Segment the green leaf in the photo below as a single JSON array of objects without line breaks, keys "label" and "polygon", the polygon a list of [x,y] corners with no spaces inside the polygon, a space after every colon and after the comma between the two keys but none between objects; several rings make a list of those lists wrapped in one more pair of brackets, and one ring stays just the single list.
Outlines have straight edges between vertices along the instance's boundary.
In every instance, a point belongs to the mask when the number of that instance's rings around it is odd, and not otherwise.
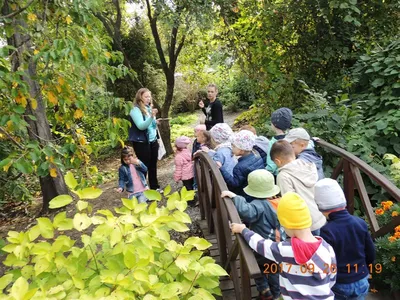
[{"label": "green leaf", "polygon": [[115,244],[116,244],[122,240],[122,236],[121,229],[118,227],[115,227],[111,233],[110,238],[110,244],[112,248]]},{"label": "green leaf", "polygon": [[385,83],[384,79],[380,78],[378,78],[374,80],[371,84],[373,87],[377,88],[381,86]]},{"label": "green leaf", "polygon": [[53,226],[59,230],[62,231],[66,230],[70,230],[74,227],[72,219],[66,217],[66,212],[61,212],[54,217],[53,222]]},{"label": "green leaf", "polygon": [[191,262],[190,258],[186,255],[179,255],[175,261],[176,266],[180,269],[186,272],[188,269],[188,267]]},{"label": "green leaf", "polygon": [[19,277],[12,286],[10,295],[16,299],[16,300],[20,300],[24,299],[25,294],[28,292],[29,286],[28,282],[27,281],[24,277]]},{"label": "green leaf", "polygon": [[88,206],[88,202],[79,200],[76,205],[77,209],[80,211],[81,211],[87,208]]},{"label": "green leaf", "polygon": [[388,124],[387,122],[383,120],[380,120],[375,123],[377,124],[375,124],[378,130],[382,130],[386,128]]},{"label": "green leaf", "polygon": [[88,188],[86,188],[74,191],[79,197],[81,199],[95,199],[99,197],[102,193],[102,190],[98,188],[90,187]]},{"label": "green leaf", "polygon": [[183,187],[181,190],[181,200],[188,201],[189,201],[194,199],[195,192],[194,190],[188,191],[187,191],[186,187]]},{"label": "green leaf", "polygon": [[1,291],[11,283],[13,278],[13,274],[7,274],[3,276],[0,279],[0,291]]},{"label": "green leaf", "polygon": [[184,243],[185,247],[187,245],[191,245],[195,247],[196,247],[197,250],[203,250],[207,249],[213,245],[206,240],[202,238],[196,237],[189,237]]},{"label": "green leaf", "polygon": [[87,229],[92,223],[91,219],[86,215],[88,214],[82,214],[78,213],[74,216],[73,223],[74,227],[76,230],[81,231]]},{"label": "green leaf", "polygon": [[37,221],[38,224],[37,224],[40,230],[41,235],[45,238],[53,238],[54,236],[54,232],[52,222],[47,218],[38,218]]},{"label": "green leaf", "polygon": [[69,195],[60,195],[52,199],[49,203],[49,208],[53,209],[63,207],[69,204],[73,201],[72,197]]},{"label": "green leaf", "polygon": [[137,205],[137,200],[131,199],[121,198],[123,199],[121,199],[124,206],[130,210],[133,210],[135,208],[135,204],[135,202],[134,204],[135,200]]},{"label": "green leaf", "polygon": [[148,190],[144,191],[144,193],[145,197],[152,201],[154,200],[159,201],[163,200],[162,199],[162,197],[160,193],[154,190]]},{"label": "green leaf", "polygon": [[196,281],[197,285],[198,283],[200,287],[208,290],[212,289],[218,286],[219,286],[219,281],[210,277],[204,276],[200,276]]},{"label": "green leaf", "polygon": [[38,225],[34,225],[36,226],[31,227],[28,232],[29,239],[31,242],[35,240],[40,234],[40,229]]},{"label": "green leaf", "polygon": [[148,283],[149,283],[149,277],[148,272],[144,271],[145,270],[138,269],[133,272],[133,277],[137,280],[142,281]]},{"label": "green leaf", "polygon": [[204,275],[207,276],[228,276],[228,274],[222,267],[217,264],[213,263],[209,263],[209,264],[204,265]]},{"label": "green leaf", "polygon": [[177,282],[172,282],[174,283],[165,284],[161,290],[160,295],[161,299],[168,299],[174,297],[172,296],[177,296],[182,293],[183,289],[183,287],[181,283]]},{"label": "green leaf", "polygon": [[171,186],[169,185],[167,185],[167,188],[166,186],[163,192],[164,195],[166,196],[170,194],[171,190]]},{"label": "green leaf", "polygon": [[136,262],[136,258],[135,254],[131,251],[129,250],[124,253],[124,262],[125,266],[129,269],[131,269],[135,266]]},{"label": "green leaf", "polygon": [[173,229],[178,232],[184,232],[189,230],[188,226],[180,222],[170,222],[166,225],[172,229]]},{"label": "green leaf", "polygon": [[72,190],[76,189],[75,188],[78,184],[78,183],[74,177],[72,173],[72,172],[69,171],[64,177],[65,181],[65,182],[70,189]]},{"label": "green leaf", "polygon": [[189,215],[188,214],[181,211],[175,211],[172,215],[172,216],[174,219],[176,221],[184,223],[191,223],[191,219]]}]

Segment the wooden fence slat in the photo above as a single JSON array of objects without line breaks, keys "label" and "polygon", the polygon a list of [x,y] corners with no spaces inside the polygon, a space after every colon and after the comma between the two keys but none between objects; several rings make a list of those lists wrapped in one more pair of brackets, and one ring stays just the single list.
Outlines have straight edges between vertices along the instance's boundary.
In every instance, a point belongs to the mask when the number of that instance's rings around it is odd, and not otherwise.
[{"label": "wooden fence slat", "polygon": [[338,163],[338,164],[333,171],[331,175],[331,178],[335,180],[337,180],[338,176],[339,176],[343,169],[343,158],[341,158]]},{"label": "wooden fence slat", "polygon": [[361,201],[370,224],[371,229],[373,236],[379,229],[379,225],[376,218],[375,214],[370,201],[366,188],[361,175],[360,170],[356,167],[350,164],[350,168],[355,181],[355,186],[356,186],[359,193],[359,195],[362,201]]},{"label": "wooden fence slat", "polygon": [[344,187],[344,193],[346,197],[347,203],[347,209],[351,215],[354,213],[354,179],[352,173],[350,169],[350,165],[348,161],[344,161],[343,164],[344,177],[343,181]]}]

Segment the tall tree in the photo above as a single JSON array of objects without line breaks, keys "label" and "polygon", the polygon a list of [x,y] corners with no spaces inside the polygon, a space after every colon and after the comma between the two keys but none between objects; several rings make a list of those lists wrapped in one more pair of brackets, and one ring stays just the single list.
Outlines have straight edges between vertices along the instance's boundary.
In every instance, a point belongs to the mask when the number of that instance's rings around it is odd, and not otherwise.
[{"label": "tall tree", "polygon": [[[1,75],[0,88],[1,97],[0,102],[0,131],[10,145],[7,155],[0,163],[2,173],[9,174],[11,170],[17,170],[24,174],[33,174],[38,175],[43,197],[43,211],[47,210],[49,201],[54,197],[68,192],[61,172],[66,168],[82,168],[82,164],[88,163],[90,154],[93,150],[89,144],[82,129],[78,124],[91,104],[96,99],[93,95],[103,88],[105,78],[115,78],[124,74],[124,68],[112,68],[108,63],[110,59],[118,61],[121,55],[109,51],[103,45],[108,42],[99,35],[99,24],[91,11],[88,3],[77,0],[68,3],[4,0],[2,6],[3,38],[7,40],[7,45],[0,50],[0,71]],[[118,127],[119,120],[106,120],[110,128]],[[118,142],[118,135],[114,134],[111,139]]]}]

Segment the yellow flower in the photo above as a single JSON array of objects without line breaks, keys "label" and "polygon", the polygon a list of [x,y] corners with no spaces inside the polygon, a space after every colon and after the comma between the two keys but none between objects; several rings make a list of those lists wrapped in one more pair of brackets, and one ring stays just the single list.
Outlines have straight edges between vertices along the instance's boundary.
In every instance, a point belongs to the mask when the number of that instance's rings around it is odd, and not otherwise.
[{"label": "yellow flower", "polygon": [[31,21],[36,21],[37,20],[37,16],[36,15],[32,13],[28,13],[28,20]]},{"label": "yellow flower", "polygon": [[393,211],[391,216],[394,217],[399,216],[399,213],[397,211]]},{"label": "yellow flower", "polygon": [[74,117],[75,119],[79,119],[83,117],[83,111],[81,109],[77,109],[74,113]]},{"label": "yellow flower", "polygon": [[396,237],[395,236],[391,236],[388,238],[389,242],[395,242],[396,241]]},{"label": "yellow flower", "polygon": [[383,215],[384,214],[384,210],[380,208],[376,209],[376,214],[379,215]]},{"label": "yellow flower", "polygon": [[392,262],[395,262],[396,261],[396,257],[394,255],[391,259]]}]

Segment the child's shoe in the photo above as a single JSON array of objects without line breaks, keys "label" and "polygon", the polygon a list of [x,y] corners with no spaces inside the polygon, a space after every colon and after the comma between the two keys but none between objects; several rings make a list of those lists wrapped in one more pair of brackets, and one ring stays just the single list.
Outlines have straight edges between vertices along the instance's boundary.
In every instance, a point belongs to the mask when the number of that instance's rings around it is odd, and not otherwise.
[{"label": "child's shoe", "polygon": [[260,293],[257,299],[262,300],[273,300],[273,296],[269,288],[266,289],[261,292]]}]

